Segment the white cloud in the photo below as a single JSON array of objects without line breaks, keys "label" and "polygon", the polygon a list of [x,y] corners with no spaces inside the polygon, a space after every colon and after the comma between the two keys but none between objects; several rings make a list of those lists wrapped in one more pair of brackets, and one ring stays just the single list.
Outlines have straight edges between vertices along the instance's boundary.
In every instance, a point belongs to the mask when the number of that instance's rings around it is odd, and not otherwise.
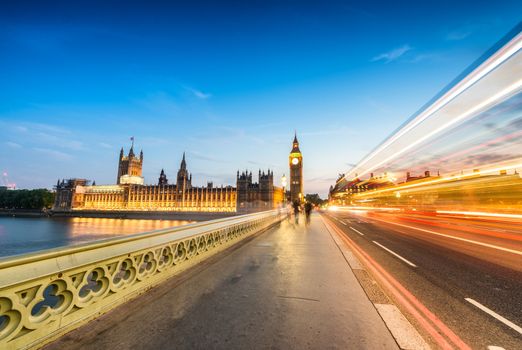
[{"label": "white cloud", "polygon": [[51,149],[47,148],[34,147],[33,149],[37,152],[57,160],[69,160],[73,158],[70,154],[56,150]]},{"label": "white cloud", "polygon": [[165,116],[170,116],[174,115],[179,111],[179,107],[177,99],[173,96],[165,92],[160,91],[160,92],[153,93],[148,95],[142,99],[135,100],[134,103],[141,107],[146,109],[158,115]]},{"label": "white cloud", "polygon": [[298,139],[299,137],[300,136],[321,136],[340,135],[353,135],[354,131],[346,127],[342,126],[337,126],[336,128],[330,129],[319,130],[311,131],[305,131],[298,133]]},{"label": "white cloud", "polygon": [[84,144],[80,141],[64,137],[60,135],[56,135],[45,132],[38,132],[33,135],[35,141],[37,141],[43,144],[64,148],[72,150],[85,150]]},{"label": "white cloud", "polygon": [[446,36],[446,40],[453,41],[457,41],[462,40],[466,38],[472,34],[472,32],[471,30],[463,29],[459,29],[449,32]]},{"label": "white cloud", "polygon": [[383,53],[376,56],[372,58],[371,62],[381,61],[381,60],[387,63],[391,62],[396,60],[405,54],[413,48],[407,44],[406,44],[402,46],[394,49],[388,52]]},{"label": "white cloud", "polygon": [[71,130],[56,125],[41,123],[25,123],[25,125],[33,129],[38,130],[42,130],[48,132],[62,134],[71,134]]},{"label": "white cloud", "polygon": [[16,149],[23,147],[19,144],[14,142],[8,141],[7,140],[6,145],[9,147],[14,148],[18,148]]},{"label": "white cloud", "polygon": [[209,161],[221,163],[231,162],[215,157],[196,151],[190,151],[186,153],[188,153],[187,158],[191,158]]},{"label": "white cloud", "polygon": [[201,91],[190,87],[184,86],[185,89],[189,91],[196,97],[199,99],[205,100],[213,96],[209,93],[205,93]]}]

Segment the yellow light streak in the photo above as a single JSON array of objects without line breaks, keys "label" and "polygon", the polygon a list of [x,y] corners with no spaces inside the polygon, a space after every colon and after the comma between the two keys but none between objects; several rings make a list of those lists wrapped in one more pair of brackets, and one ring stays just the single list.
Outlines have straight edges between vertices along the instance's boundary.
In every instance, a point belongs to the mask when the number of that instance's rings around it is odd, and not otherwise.
[{"label": "yellow light streak", "polygon": [[495,213],[485,212],[463,211],[452,211],[442,210],[438,210],[435,212],[442,214],[453,214],[457,215],[476,216],[492,217],[507,218],[518,219],[522,219],[522,215],[514,214]]},{"label": "yellow light streak", "polygon": [[[357,210],[364,211],[398,211],[402,210],[400,208],[388,207],[375,207],[355,206],[331,206],[333,207],[329,207],[329,210],[334,211],[353,211]],[[331,208],[332,208],[335,207],[335,209],[330,209]]]},{"label": "yellow light streak", "polygon": [[384,193],[398,190],[403,191],[407,189],[419,187],[423,187],[428,185],[441,183],[465,179],[482,175],[497,173],[503,170],[510,170],[520,168],[522,167],[522,162],[513,165],[500,167],[484,170],[480,170],[477,172],[471,172],[469,173],[434,179],[419,183],[414,183],[406,185],[402,184],[384,189],[378,190],[369,191],[353,195],[356,197],[363,197],[372,196],[376,194]]}]

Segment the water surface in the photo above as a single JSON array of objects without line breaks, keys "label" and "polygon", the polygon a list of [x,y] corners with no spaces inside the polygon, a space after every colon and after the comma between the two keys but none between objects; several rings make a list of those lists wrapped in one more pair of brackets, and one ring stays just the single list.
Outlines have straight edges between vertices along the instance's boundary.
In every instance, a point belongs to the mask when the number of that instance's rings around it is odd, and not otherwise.
[{"label": "water surface", "polygon": [[9,217],[0,217],[0,257],[8,256],[52,248],[73,245],[103,239],[162,229],[191,223],[191,221],[175,220],[116,219],[112,218],[31,218]]}]

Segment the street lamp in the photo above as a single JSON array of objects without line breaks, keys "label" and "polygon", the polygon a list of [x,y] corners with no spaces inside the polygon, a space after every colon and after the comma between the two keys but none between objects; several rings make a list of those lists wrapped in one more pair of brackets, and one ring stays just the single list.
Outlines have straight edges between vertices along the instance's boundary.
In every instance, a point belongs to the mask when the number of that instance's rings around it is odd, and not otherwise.
[{"label": "street lamp", "polygon": [[281,179],[281,183],[283,188],[283,206],[286,202],[286,191],[287,179],[284,173]]}]

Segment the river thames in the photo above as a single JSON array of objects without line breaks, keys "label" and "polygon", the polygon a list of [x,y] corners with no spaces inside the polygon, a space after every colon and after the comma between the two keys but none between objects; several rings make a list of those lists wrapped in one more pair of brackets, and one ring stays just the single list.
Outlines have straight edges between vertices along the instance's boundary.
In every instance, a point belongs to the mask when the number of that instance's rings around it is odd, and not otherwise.
[{"label": "river thames", "polygon": [[0,217],[0,257],[4,257],[53,248],[74,245],[92,241],[151,231],[188,224],[193,221],[173,220],[116,219],[110,218],[40,218]]}]

